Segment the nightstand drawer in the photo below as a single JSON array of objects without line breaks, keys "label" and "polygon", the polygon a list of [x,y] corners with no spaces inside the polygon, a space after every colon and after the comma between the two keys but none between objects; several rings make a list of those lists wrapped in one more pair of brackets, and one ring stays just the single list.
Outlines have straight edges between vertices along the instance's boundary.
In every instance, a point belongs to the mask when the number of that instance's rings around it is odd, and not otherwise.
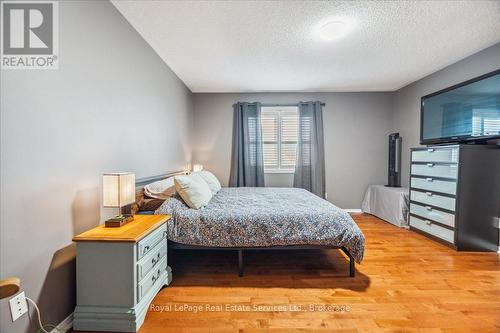
[{"label": "nightstand drawer", "polygon": [[455,211],[455,198],[447,197],[435,194],[431,192],[427,192],[411,191],[410,200],[418,202],[427,205],[438,207],[452,211]]},{"label": "nightstand drawer", "polygon": [[428,206],[422,206],[411,202],[410,207],[410,213],[418,215],[426,219],[428,219],[447,225],[451,227],[455,227],[455,215],[434,209]]},{"label": "nightstand drawer", "polygon": [[160,241],[150,252],[137,263],[137,280],[140,281],[148,274],[150,270],[154,268],[158,265],[162,258],[166,256],[167,252],[167,245],[166,241]]},{"label": "nightstand drawer", "polygon": [[438,192],[454,195],[456,194],[456,180],[441,180],[435,179],[431,177],[423,178],[411,177],[411,187],[414,188]]},{"label": "nightstand drawer", "polygon": [[139,302],[155,284],[158,280],[159,281],[162,274],[165,274],[167,265],[167,260],[165,256],[163,259],[161,259],[157,266],[148,273],[144,278],[144,279],[139,282],[137,286],[137,302]]},{"label": "nightstand drawer", "polygon": [[143,239],[138,242],[137,249],[138,253],[137,254],[137,260],[139,260],[151,251],[160,241],[165,240],[166,242],[166,224],[163,224],[160,226]]},{"label": "nightstand drawer", "polygon": [[454,243],[454,231],[445,228],[437,225],[425,220],[417,218],[413,216],[410,216],[410,226],[425,232],[429,234],[444,240],[450,243]]},{"label": "nightstand drawer", "polygon": [[423,150],[414,150],[412,153],[412,162],[441,162],[454,163],[458,163],[458,146],[453,148],[430,148]]},{"label": "nightstand drawer", "polygon": [[451,178],[455,179],[457,176],[458,165],[454,164],[449,165],[445,165],[432,163],[428,163],[426,164],[412,164],[411,171],[412,175],[416,175],[432,177],[440,177]]}]

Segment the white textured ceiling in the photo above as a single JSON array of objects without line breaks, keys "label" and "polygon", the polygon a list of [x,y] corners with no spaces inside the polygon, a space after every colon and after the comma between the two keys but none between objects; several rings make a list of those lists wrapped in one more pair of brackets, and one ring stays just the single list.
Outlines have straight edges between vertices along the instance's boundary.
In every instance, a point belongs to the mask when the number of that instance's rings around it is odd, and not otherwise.
[{"label": "white textured ceiling", "polygon": [[[500,1],[261,1],[140,1],[114,0],[113,3],[126,18],[188,87],[194,92],[310,91],[392,91],[414,81],[500,41]],[[344,39],[325,43],[314,38],[313,29],[330,19],[342,19],[353,23],[353,30]]]}]

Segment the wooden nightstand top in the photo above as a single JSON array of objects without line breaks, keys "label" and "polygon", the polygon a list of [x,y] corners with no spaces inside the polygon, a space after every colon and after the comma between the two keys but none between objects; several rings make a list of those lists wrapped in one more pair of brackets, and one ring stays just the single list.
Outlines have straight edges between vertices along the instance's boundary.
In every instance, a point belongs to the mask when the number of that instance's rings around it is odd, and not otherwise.
[{"label": "wooden nightstand top", "polygon": [[106,227],[101,225],[78,235],[73,238],[74,242],[87,241],[118,242],[136,242],[140,240],[162,224],[169,220],[172,216],[168,215],[134,215],[134,220],[120,227],[112,228],[114,227]]}]

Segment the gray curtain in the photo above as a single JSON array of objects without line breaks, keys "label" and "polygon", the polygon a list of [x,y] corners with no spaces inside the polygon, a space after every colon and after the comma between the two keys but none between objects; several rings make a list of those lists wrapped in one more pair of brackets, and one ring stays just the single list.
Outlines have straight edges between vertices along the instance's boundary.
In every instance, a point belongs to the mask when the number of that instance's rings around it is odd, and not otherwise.
[{"label": "gray curtain", "polygon": [[325,198],[325,173],[324,150],[324,141],[323,126],[322,107],[320,102],[299,102],[299,123],[298,136],[297,155],[294,179],[294,187],[304,188],[322,198]]},{"label": "gray curtain", "polygon": [[263,148],[261,126],[261,103],[238,103],[233,106],[233,136],[231,166],[229,186],[234,187],[264,187]]}]

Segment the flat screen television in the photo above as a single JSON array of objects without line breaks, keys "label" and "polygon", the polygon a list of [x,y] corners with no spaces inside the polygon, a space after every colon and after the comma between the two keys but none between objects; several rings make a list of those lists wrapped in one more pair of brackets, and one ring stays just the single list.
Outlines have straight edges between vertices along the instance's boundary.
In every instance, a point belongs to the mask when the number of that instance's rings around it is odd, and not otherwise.
[{"label": "flat screen television", "polygon": [[495,71],[442,90],[425,96],[421,98],[421,114],[420,143],[424,145],[450,143],[483,142],[500,138],[500,69]]}]

